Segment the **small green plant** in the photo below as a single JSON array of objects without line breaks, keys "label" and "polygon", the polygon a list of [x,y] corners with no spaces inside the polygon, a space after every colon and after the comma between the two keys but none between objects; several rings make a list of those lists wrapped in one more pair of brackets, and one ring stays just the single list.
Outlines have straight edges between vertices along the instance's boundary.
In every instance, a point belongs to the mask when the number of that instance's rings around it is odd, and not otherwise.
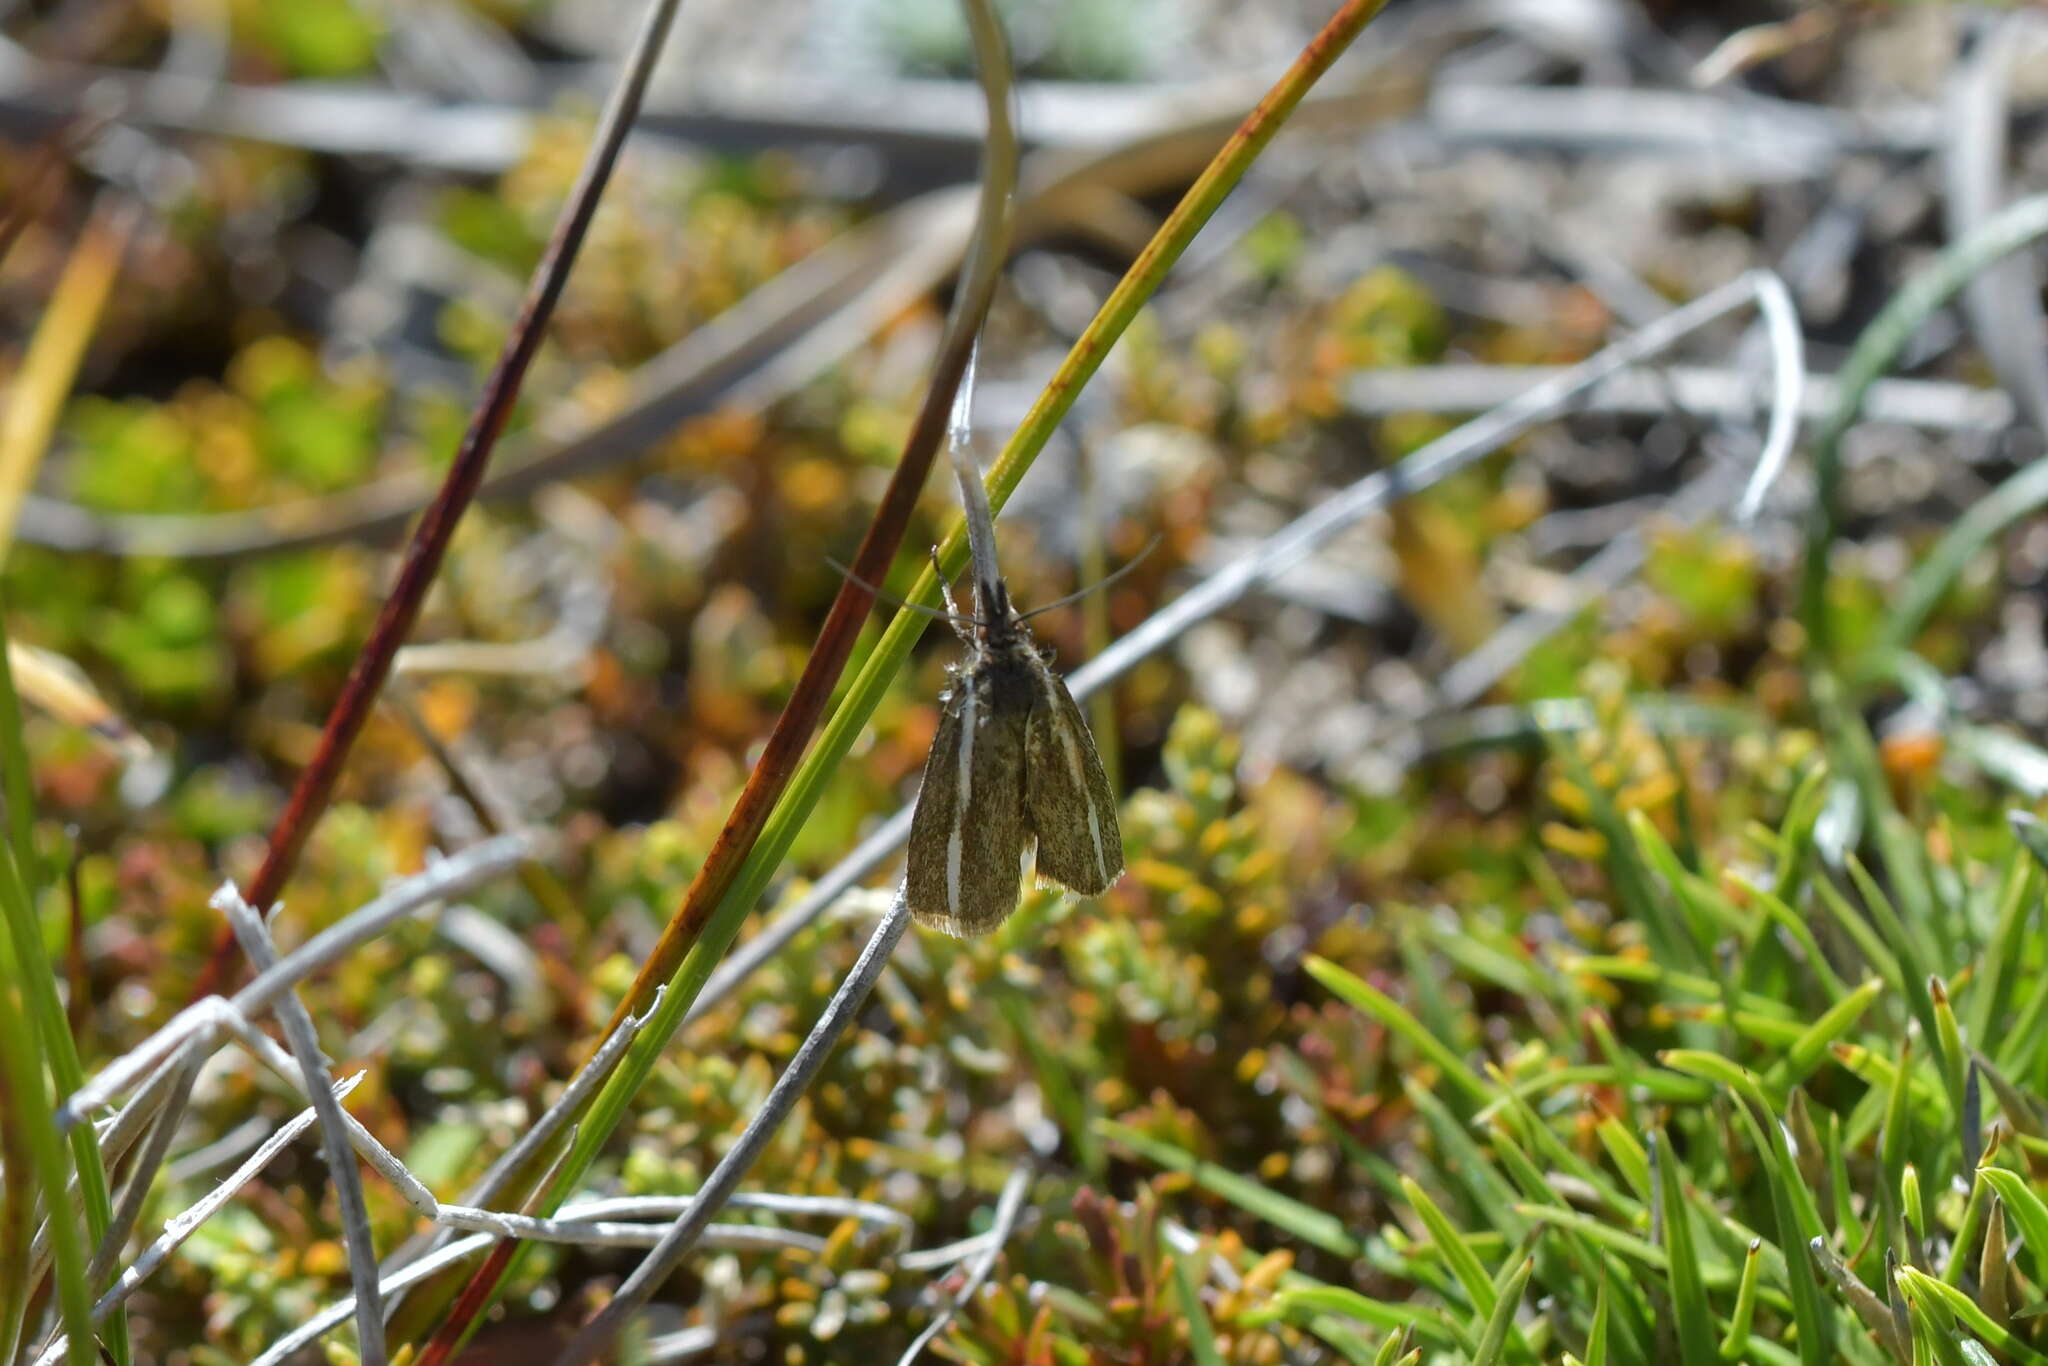
[{"label": "small green plant", "polygon": [[[2040,926],[2042,870],[2027,842],[2009,832],[1939,865],[1938,926],[1913,920],[1853,858],[1813,867],[1819,804],[1795,798],[1776,827],[1752,826],[1714,860],[1675,850],[1669,804],[1653,819],[1618,761],[1641,724],[1620,708],[1603,733],[1558,740],[1554,765],[1582,854],[1612,895],[1611,918],[1459,907],[1455,936],[1415,912],[1400,916],[1409,973],[1387,986],[1322,956],[1304,964],[1320,987],[1361,1014],[1384,1047],[1323,1062],[1347,1091],[1375,1096],[1380,1132],[1372,1147],[1345,1145],[1375,1201],[1367,1221],[1339,1220],[1160,1138],[1109,1125],[1112,1146],[1174,1171],[1281,1232],[1343,1256],[1243,1312],[1238,1322],[1312,1326],[1334,1316],[1379,1342],[1413,1341],[1475,1361],[1885,1363],[2048,1359],[2043,1319],[2021,1312],[2048,1288],[2048,1262],[2028,1252],[2048,1230],[2042,1020],[2048,1013],[2048,938]],[[1518,1002],[1483,1035],[1466,1001]],[[1811,768],[1803,792],[1825,787],[1825,771]]]}]

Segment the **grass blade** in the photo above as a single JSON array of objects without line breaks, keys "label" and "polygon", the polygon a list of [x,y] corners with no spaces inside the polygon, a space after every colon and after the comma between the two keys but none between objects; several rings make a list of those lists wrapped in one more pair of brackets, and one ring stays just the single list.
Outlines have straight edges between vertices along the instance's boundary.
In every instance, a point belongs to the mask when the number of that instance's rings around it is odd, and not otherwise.
[{"label": "grass blade", "polygon": [[1187,1330],[1190,1355],[1197,1366],[1226,1366],[1217,1341],[1215,1330],[1200,1296],[1200,1288],[1190,1264],[1191,1256],[1178,1253],[1162,1242],[1172,1266],[1173,1281],[1183,1320]]},{"label": "grass blade", "polygon": [[1127,1147],[1160,1167],[1189,1175],[1198,1186],[1313,1246],[1347,1257],[1362,1255],[1363,1245],[1338,1218],[1273,1191],[1252,1180],[1194,1156],[1177,1147],[1152,1138],[1116,1121],[1098,1120],[1096,1127],[1104,1137]]},{"label": "grass blade", "polygon": [[1680,1357],[1685,1366],[1714,1366],[1717,1360],[1713,1344],[1718,1340],[1693,1237],[1693,1232],[1678,1161],[1671,1151],[1668,1136],[1661,1130],[1652,1130],[1648,1144],[1651,1166],[1655,1175],[1668,1271],[1668,1284],[1675,1316]]},{"label": "grass blade", "polygon": [[1995,1322],[1963,1292],[1911,1267],[1901,1267],[1898,1274],[1902,1285],[1931,1305],[1938,1304],[1985,1343],[2025,1366],[2048,1366],[2048,1358]]},{"label": "grass blade", "polygon": [[1303,967],[1321,984],[1410,1044],[1472,1100],[1485,1103],[1493,1094],[1481,1076],[1424,1027],[1400,1005],[1356,975],[1319,956],[1310,955],[1303,959]]},{"label": "grass blade", "polygon": [[1403,1176],[1401,1180],[1402,1193],[1424,1225],[1436,1247],[1476,1311],[1482,1315],[1491,1315],[1495,1305],[1495,1292],[1491,1279],[1464,1239],[1426,1192],[1410,1178]]},{"label": "grass blade", "polygon": [[2001,1167],[1979,1168],[1981,1175],[2010,1213],[2023,1235],[2037,1284],[2048,1285],[2048,1206],[2020,1174]]},{"label": "grass blade", "polygon": [[1505,1352],[1515,1317],[1534,1267],[1534,1258],[1524,1256],[1498,1295],[1481,1336],[1479,1346],[1473,1357],[1474,1366],[1497,1366]]}]

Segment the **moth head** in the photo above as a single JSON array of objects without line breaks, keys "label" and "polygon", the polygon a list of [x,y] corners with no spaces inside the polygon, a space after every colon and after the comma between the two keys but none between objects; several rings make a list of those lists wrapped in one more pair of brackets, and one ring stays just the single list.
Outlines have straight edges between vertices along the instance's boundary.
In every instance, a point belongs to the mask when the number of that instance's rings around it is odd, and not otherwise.
[{"label": "moth head", "polygon": [[985,632],[997,629],[1011,620],[1014,614],[1005,581],[999,577],[990,580],[977,581],[975,595],[975,615],[978,627]]}]

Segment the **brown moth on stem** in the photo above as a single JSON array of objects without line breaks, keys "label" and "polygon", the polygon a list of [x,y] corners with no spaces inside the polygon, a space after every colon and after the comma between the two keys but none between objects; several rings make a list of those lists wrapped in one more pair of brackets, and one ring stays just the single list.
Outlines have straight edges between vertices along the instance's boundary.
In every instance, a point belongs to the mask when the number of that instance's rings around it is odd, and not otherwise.
[{"label": "brown moth on stem", "polygon": [[1035,844],[1037,873],[1082,895],[1099,895],[1117,879],[1124,867],[1116,804],[1086,720],[1009,597],[996,557],[993,520],[985,490],[967,452],[974,365],[971,360],[954,405],[949,446],[966,516],[976,612],[964,617],[946,589],[947,614],[967,648],[967,658],[953,670],[910,829],[905,891],[910,910],[920,923],[964,938],[984,934],[998,927],[1018,905],[1024,850]]}]

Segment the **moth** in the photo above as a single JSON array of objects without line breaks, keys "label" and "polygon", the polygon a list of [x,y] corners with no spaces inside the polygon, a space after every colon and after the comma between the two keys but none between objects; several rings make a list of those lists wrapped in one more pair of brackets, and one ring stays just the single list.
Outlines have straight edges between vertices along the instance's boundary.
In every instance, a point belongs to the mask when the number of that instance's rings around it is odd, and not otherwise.
[{"label": "moth", "polygon": [[1098,895],[1114,883],[1124,866],[1116,803],[1084,715],[1012,604],[994,555],[993,521],[979,475],[969,469],[956,434],[953,455],[967,513],[976,613],[960,614],[949,587],[944,589],[947,614],[966,647],[966,659],[954,668],[912,819],[905,884],[907,904],[917,922],[959,937],[974,937],[995,930],[1018,906],[1025,848],[1036,845],[1036,873],[1083,895]]}]

